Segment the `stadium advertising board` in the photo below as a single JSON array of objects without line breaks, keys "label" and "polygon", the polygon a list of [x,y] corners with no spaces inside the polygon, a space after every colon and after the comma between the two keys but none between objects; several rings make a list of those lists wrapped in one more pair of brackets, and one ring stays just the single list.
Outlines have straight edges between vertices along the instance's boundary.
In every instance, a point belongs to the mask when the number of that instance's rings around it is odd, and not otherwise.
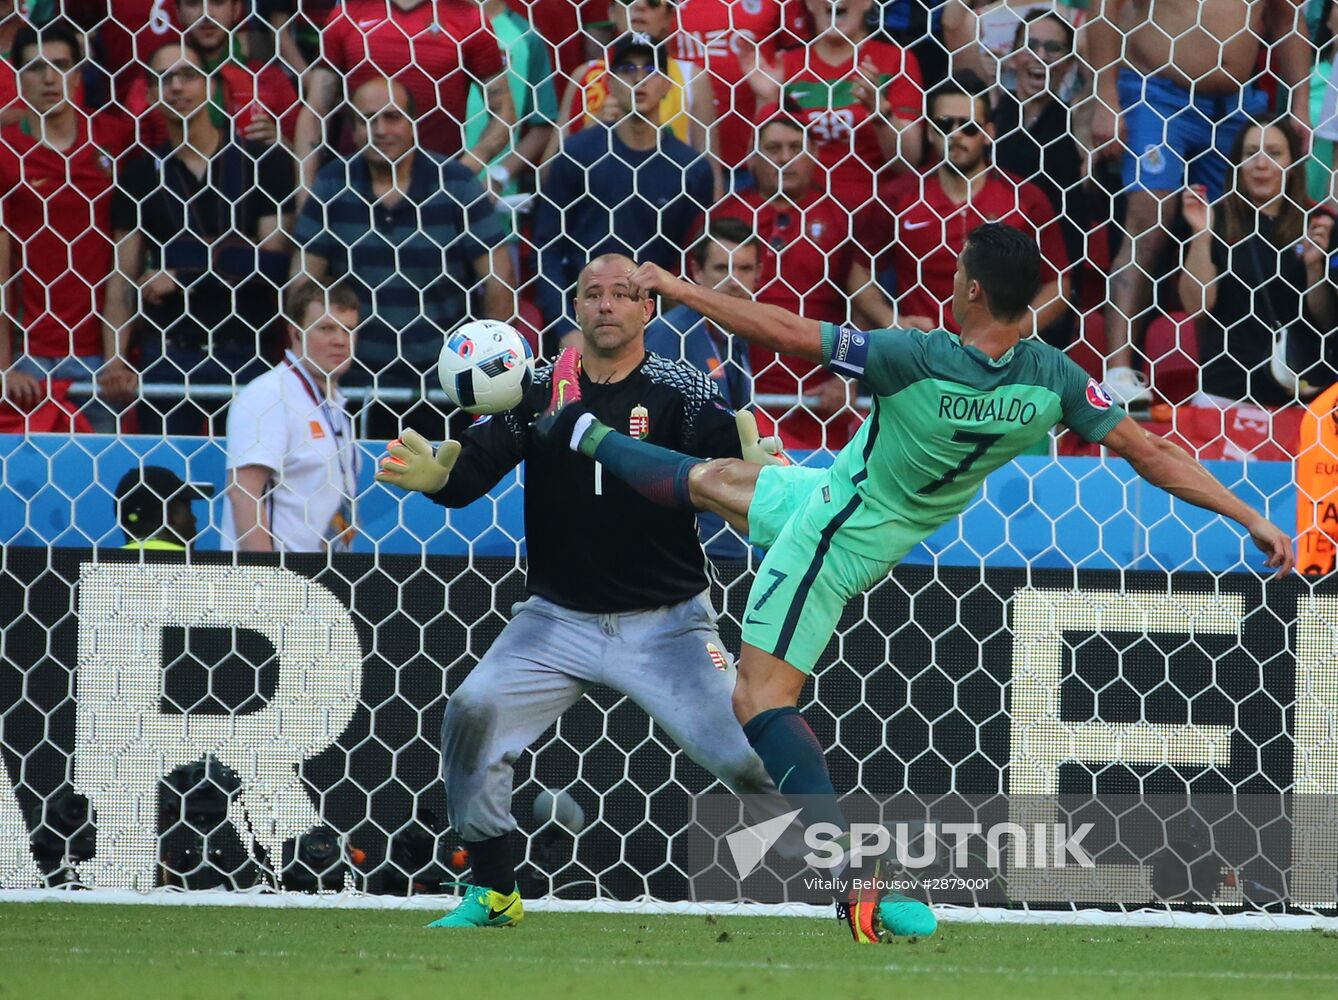
[{"label": "stadium advertising board", "polygon": [[[93,888],[249,887],[275,878],[289,888],[350,887],[381,893],[434,890],[452,876],[437,744],[444,704],[504,625],[503,610],[523,596],[523,576],[511,559],[387,556],[192,558],[72,549],[6,549],[0,581],[0,832],[0,888],[78,881]],[[1066,820],[1075,796],[1138,799],[1211,795],[1217,820],[1222,802],[1274,803],[1254,853],[1211,852],[1228,866],[1204,896],[1222,906],[1333,908],[1338,867],[1338,594],[1294,580],[1268,584],[1248,576],[903,567],[847,613],[805,698],[838,788],[874,802],[944,800],[1004,803],[998,817],[1034,829]],[[524,841],[526,894],[680,900],[753,890],[708,877],[724,846],[704,861],[690,840],[706,829],[722,846],[731,827],[712,828],[703,803],[730,799],[631,704],[595,689],[518,761],[516,811]],[[930,893],[937,902],[1146,905],[1158,858],[1125,854],[1119,872],[1097,840],[1097,876],[1056,890],[1055,878],[1010,870],[1005,898],[966,877]],[[737,649],[737,623],[749,577],[743,565],[723,564],[717,601],[726,648]],[[564,789],[586,818],[576,836],[530,811],[543,789]],[[1204,835],[1183,825],[1163,828],[1162,846]]]}]

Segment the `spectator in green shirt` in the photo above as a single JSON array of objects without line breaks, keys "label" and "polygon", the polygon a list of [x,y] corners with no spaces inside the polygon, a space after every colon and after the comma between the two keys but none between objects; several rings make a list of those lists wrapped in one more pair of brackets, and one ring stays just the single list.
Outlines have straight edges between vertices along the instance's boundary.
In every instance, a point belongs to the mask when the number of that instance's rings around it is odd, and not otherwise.
[{"label": "spectator in green shirt", "polygon": [[1311,122],[1315,130],[1307,163],[1307,194],[1313,201],[1322,204],[1330,201],[1334,167],[1335,139],[1338,135],[1338,82],[1333,79],[1336,52],[1335,35],[1338,31],[1338,0],[1329,0],[1321,22],[1314,35],[1317,55],[1311,79]]},{"label": "spectator in green shirt", "polygon": [[[532,30],[527,20],[510,9],[504,0],[486,0],[483,7],[507,64],[508,79],[516,109],[517,128],[511,132],[513,141],[489,163],[484,180],[492,194],[503,197],[534,189],[532,177],[540,165],[559,115],[550,54],[545,41]],[[481,87],[474,84],[469,95],[465,126],[465,148],[474,148],[490,121]]]}]

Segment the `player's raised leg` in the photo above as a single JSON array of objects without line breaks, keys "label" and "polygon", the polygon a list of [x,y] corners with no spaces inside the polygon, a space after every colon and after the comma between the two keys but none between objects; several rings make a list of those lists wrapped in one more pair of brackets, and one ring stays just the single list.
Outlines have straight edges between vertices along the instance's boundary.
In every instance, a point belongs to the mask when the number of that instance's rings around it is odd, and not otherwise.
[{"label": "player's raised leg", "polygon": [[690,496],[694,509],[715,514],[721,517],[734,528],[745,535],[749,532],[748,512],[755,492],[757,481],[763,467],[737,459],[715,459],[693,467],[690,471],[688,483]]},{"label": "player's raised leg", "polygon": [[553,407],[534,425],[539,438],[555,447],[567,447],[591,458],[652,502],[672,508],[706,511],[720,515],[739,531],[748,532],[748,514],[758,477],[764,465],[785,464],[773,439],[759,439],[754,415],[742,410],[736,416],[744,459],[717,459],[705,460],[629,437],[604,424],[577,403],[571,403]]}]

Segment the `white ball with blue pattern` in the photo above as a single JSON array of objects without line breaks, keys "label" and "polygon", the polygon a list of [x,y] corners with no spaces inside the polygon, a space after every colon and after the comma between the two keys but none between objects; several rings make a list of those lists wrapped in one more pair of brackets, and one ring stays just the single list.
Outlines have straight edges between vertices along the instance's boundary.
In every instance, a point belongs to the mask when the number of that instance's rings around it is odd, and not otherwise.
[{"label": "white ball with blue pattern", "polygon": [[500,321],[481,320],[467,322],[445,337],[438,363],[438,376],[443,389],[451,402],[467,412],[475,414],[492,414],[510,410],[519,404],[532,381],[534,360],[528,342],[514,327]]}]

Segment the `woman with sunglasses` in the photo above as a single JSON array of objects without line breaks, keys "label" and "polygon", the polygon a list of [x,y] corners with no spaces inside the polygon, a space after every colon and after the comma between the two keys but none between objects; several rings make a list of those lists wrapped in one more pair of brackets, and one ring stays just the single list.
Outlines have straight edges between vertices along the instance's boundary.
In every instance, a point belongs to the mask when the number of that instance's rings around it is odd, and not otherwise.
[{"label": "woman with sunglasses", "polygon": [[949,0],[944,6],[943,21],[944,43],[951,53],[954,72],[973,71],[986,81],[996,82],[1009,89],[1015,85],[1014,70],[1005,64],[1008,56],[1016,50],[1016,35],[1034,15],[1052,13],[1064,19],[1066,23],[1075,28],[1081,24],[1086,12],[1073,5],[1043,0]]},{"label": "woman with sunglasses", "polygon": [[[1073,68],[1075,31],[1069,22],[1051,9],[1030,12],[1016,31],[1012,51],[999,63],[1014,83],[1002,92],[989,118],[994,127],[993,159],[996,166],[1041,188],[1061,220],[1063,238],[1070,262],[1085,258],[1085,236],[1093,219],[1092,195],[1085,183],[1084,159],[1073,136],[1074,111],[1060,95]],[[1074,333],[1073,313],[1066,311],[1056,323],[1041,331],[1042,337],[1056,346],[1065,347]],[[1079,268],[1074,279],[1082,281],[1083,269]]]},{"label": "woman with sunglasses", "polygon": [[805,0],[814,35],[811,43],[784,51],[779,68],[759,61],[749,79],[762,105],[777,101],[808,126],[810,148],[826,172],[828,193],[853,211],[872,199],[883,164],[889,165],[889,173],[901,173],[919,164],[923,147],[923,95],[921,75],[915,56],[891,42],[869,37],[867,18],[872,0]]}]

